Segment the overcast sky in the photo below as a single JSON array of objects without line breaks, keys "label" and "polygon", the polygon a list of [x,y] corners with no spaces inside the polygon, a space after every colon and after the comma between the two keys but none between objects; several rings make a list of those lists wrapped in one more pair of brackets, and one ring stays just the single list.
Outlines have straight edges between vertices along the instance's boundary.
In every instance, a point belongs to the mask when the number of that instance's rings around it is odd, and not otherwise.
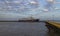
[{"label": "overcast sky", "polygon": [[[40,18],[45,20],[48,19],[50,20],[54,18],[59,20],[60,18],[60,13],[59,15],[60,11],[60,0],[0,0],[0,19],[8,19],[6,18],[13,20],[10,18],[13,18],[14,20],[20,18],[25,18],[33,15],[34,18],[39,18],[40,20]],[[54,16],[54,17],[53,18],[53,16]],[[14,19],[14,18],[15,18],[16,19]]]}]

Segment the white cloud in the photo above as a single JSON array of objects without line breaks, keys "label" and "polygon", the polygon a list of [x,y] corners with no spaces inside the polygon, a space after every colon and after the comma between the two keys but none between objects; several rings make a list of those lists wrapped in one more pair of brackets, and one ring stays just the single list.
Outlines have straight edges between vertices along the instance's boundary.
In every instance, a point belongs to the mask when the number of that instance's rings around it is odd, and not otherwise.
[{"label": "white cloud", "polygon": [[17,4],[21,2],[19,1],[15,1],[9,2],[11,1],[4,1],[7,3],[17,3]]},{"label": "white cloud", "polygon": [[9,3],[10,3],[12,2],[6,1],[4,2]]},{"label": "white cloud", "polygon": [[13,1],[13,3],[17,3],[17,4],[21,2],[19,1]]},{"label": "white cloud", "polygon": [[55,10],[59,10],[60,8],[55,8]]},{"label": "white cloud", "polygon": [[54,0],[47,0],[47,2],[54,2]]},{"label": "white cloud", "polygon": [[30,4],[39,4],[37,2],[33,1],[31,1]]},{"label": "white cloud", "polygon": [[47,9],[43,9],[43,11],[48,12],[50,10]]},{"label": "white cloud", "polygon": [[12,6],[8,6],[8,8],[12,8]]}]

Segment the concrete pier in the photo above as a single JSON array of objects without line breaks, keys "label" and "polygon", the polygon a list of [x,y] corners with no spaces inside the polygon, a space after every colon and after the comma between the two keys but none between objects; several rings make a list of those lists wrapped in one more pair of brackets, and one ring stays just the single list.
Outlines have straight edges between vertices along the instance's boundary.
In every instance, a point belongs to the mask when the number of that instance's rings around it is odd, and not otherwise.
[{"label": "concrete pier", "polygon": [[60,23],[52,21],[46,21],[46,25],[50,32],[51,28],[52,29],[56,32],[60,33]]}]

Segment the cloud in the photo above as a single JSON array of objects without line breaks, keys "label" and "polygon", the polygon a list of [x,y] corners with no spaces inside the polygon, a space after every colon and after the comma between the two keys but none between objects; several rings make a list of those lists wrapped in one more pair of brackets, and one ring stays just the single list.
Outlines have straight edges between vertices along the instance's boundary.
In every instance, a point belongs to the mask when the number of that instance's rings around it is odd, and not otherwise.
[{"label": "cloud", "polygon": [[43,11],[48,12],[50,10],[47,9],[43,9]]},{"label": "cloud", "polygon": [[30,4],[39,4],[37,2],[33,1],[31,1]]},{"label": "cloud", "polygon": [[46,0],[47,2],[52,3],[55,1],[53,0]]},{"label": "cloud", "polygon": [[58,4],[60,4],[60,2],[55,2]]},{"label": "cloud", "polygon": [[53,7],[55,0],[46,0],[45,10],[46,9],[47,9],[51,11],[51,7],[53,9],[55,7]]},{"label": "cloud", "polygon": [[56,10],[60,10],[60,8],[53,8]]},{"label": "cloud", "polygon": [[13,1],[13,3],[19,4],[21,2],[19,1]]},{"label": "cloud", "polygon": [[28,4],[30,7],[36,9],[34,8],[38,8],[39,4],[40,6],[39,2],[38,2],[34,0],[35,1],[29,1],[29,4]]},{"label": "cloud", "polygon": [[[28,2],[28,1],[25,1],[25,0],[24,1],[23,0],[20,1],[20,0],[6,0],[4,1],[5,4],[4,4],[4,6],[1,7],[5,7],[6,10],[7,8],[11,10],[15,10],[15,9],[17,10],[20,9],[20,11],[25,11],[25,12],[28,11],[29,9],[31,9],[33,10],[36,9],[38,7],[38,2],[34,0],[33,1],[32,0]],[[28,6],[27,4],[29,4]],[[29,6],[30,5],[30,6]],[[5,6],[6,6],[6,7]],[[24,6],[24,7],[23,7]],[[33,9],[32,8],[33,8]]]}]

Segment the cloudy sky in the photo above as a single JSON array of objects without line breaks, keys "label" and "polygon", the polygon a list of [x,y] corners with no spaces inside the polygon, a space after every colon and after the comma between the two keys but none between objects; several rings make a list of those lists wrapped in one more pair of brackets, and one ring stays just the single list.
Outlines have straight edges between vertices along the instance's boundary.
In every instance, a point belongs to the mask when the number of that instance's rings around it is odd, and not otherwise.
[{"label": "cloudy sky", "polygon": [[[9,19],[12,20],[11,18],[13,18],[14,20],[20,18],[18,19],[23,18],[27,18],[31,16],[33,16],[35,18],[39,18],[40,19],[41,18],[43,20],[47,20],[47,19],[51,20],[55,19],[59,20],[60,18],[60,13],[59,15],[60,11],[60,0],[0,0],[0,20],[4,19],[2,20],[4,20],[8,19],[9,21]],[[16,19],[14,19],[14,18],[15,18]]]}]

